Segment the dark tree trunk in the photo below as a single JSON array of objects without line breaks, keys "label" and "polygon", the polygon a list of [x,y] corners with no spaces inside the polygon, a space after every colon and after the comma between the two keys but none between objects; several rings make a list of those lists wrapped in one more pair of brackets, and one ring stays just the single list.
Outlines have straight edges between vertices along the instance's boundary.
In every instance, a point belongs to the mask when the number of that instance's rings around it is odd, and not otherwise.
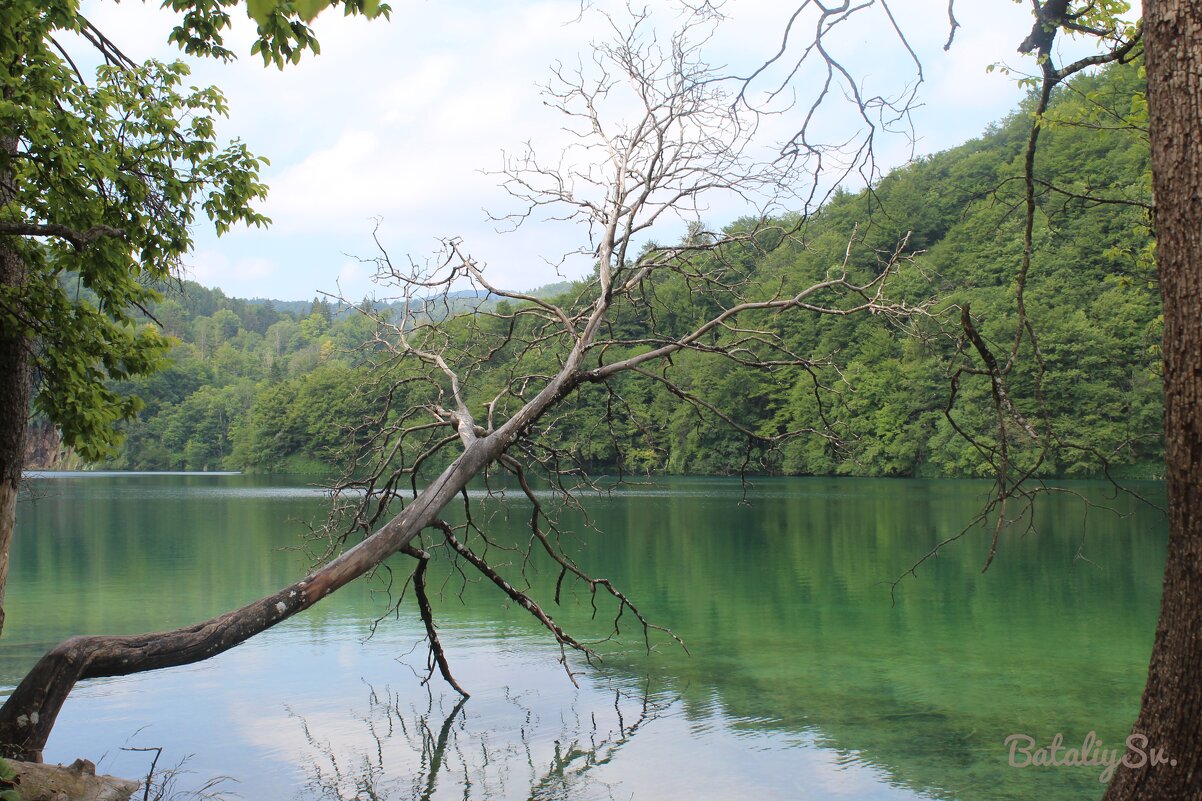
[{"label": "dark tree trunk", "polygon": [[1202,796],[1202,4],[1194,0],[1144,0],[1146,59],[1157,242],[1157,259],[1164,312],[1164,381],[1166,472],[1169,512],[1169,541],[1161,610],[1141,710],[1133,731],[1175,763],[1120,767],[1106,792],[1105,801],[1198,801]]},{"label": "dark tree trunk", "polygon": [[[30,374],[27,344],[20,334],[6,330],[0,333],[0,633],[5,621],[5,588],[7,580],[10,550],[15,524],[17,494],[23,466],[25,438],[29,414]],[[7,280],[12,271],[20,271],[20,259],[0,242],[0,286],[13,286]]]},{"label": "dark tree trunk", "polygon": [[[29,354],[30,343],[21,333],[3,322],[3,314],[12,310],[0,308],[0,633],[3,629],[5,617],[4,597],[8,571],[9,555],[15,524],[17,492],[23,466],[31,387],[31,374]],[[6,237],[0,235],[0,300],[14,301],[25,281],[25,263]],[[0,170],[0,210],[11,202],[11,175]],[[0,146],[10,153],[16,150],[16,142],[10,137],[0,137]]]},{"label": "dark tree trunk", "polygon": [[[22,472],[26,432],[29,415],[30,379],[28,344],[18,332],[4,330],[0,332],[0,633],[5,622],[5,588],[7,580],[10,547],[14,532],[17,494]],[[22,263],[16,253],[9,249],[0,240],[0,286],[9,287],[19,285]]]}]

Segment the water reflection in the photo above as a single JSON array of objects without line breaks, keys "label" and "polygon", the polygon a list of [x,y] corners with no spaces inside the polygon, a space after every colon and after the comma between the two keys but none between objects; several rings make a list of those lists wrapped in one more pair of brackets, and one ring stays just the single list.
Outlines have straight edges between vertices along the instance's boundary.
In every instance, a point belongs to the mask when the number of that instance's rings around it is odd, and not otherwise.
[{"label": "water reflection", "polygon": [[[398,655],[420,666],[421,624],[411,611],[366,637],[386,602],[358,584],[261,637],[204,665],[81,685],[61,717],[47,757],[67,760],[117,748],[146,726],[137,744],[168,746],[175,755],[194,753],[197,773],[235,775],[245,798],[356,797],[359,779],[392,798],[482,798],[787,799],[826,798],[1074,801],[1102,794],[1094,770],[1019,771],[1005,764],[1004,736],[1023,731],[1043,742],[1059,731],[1071,742],[1094,728],[1105,741],[1121,741],[1137,708],[1156,614],[1164,532],[1159,516],[1134,507],[1127,518],[1090,514],[1086,563],[1073,561],[1083,527],[1080,506],[1055,500],[1041,507],[1036,535],[1006,537],[999,561],[981,577],[982,548],[970,538],[932,562],[890,603],[887,582],[977,511],[978,489],[964,483],[842,480],[758,481],[744,507],[738,481],[685,480],[589,499],[588,511],[604,537],[576,521],[579,560],[590,572],[615,579],[654,621],[670,625],[690,643],[691,657],[663,641],[647,656],[638,633],[605,646],[605,663],[572,689],[559,666],[553,643],[523,609],[507,608],[492,586],[462,585],[446,567],[431,567],[437,615],[455,674],[474,697],[454,715],[454,694],[430,697]],[[42,496],[22,505],[9,598],[10,623],[0,648],[0,682],[14,683],[47,645],[71,633],[159,630],[209,617],[284,585],[307,566],[293,547],[302,528],[285,521],[321,516],[325,499],[314,488],[267,477],[158,476],[39,482]],[[587,593],[566,594],[555,620],[581,636],[605,636],[608,609],[593,619]],[[513,498],[482,511],[498,538],[524,542],[527,507]],[[549,599],[557,574],[530,572],[533,593]],[[657,711],[630,736],[630,724],[645,697]],[[134,776],[145,770],[110,763],[109,772]],[[362,680],[393,689],[372,694]]]},{"label": "water reflection", "polygon": [[615,688],[610,706],[582,710],[575,706],[560,710],[549,721],[520,695],[505,690],[501,714],[519,722],[515,738],[496,738],[487,715],[482,715],[462,697],[452,705],[450,696],[427,695],[425,707],[419,707],[408,693],[371,687],[365,709],[357,715],[363,734],[352,742],[339,744],[299,714],[295,716],[309,750],[303,757],[309,773],[306,789],[298,798],[337,801],[376,799],[431,801],[440,798],[477,799],[613,799],[615,788],[598,776],[598,769],[611,763],[639,732],[675,707],[676,699],[647,691],[631,695]]}]

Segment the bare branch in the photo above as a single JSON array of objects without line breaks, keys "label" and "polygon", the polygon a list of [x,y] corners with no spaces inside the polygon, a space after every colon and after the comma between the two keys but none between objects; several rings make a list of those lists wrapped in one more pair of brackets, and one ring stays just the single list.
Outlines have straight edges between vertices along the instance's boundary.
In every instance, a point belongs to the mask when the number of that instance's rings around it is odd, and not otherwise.
[{"label": "bare branch", "polygon": [[[425,626],[432,659],[444,679],[464,700],[471,696],[463,689],[453,676],[435,626],[432,607],[428,598],[425,581],[425,574],[430,558],[428,552],[408,545],[404,550],[407,554],[414,557],[418,562],[413,574],[413,585],[419,608],[421,618]],[[428,681],[433,671],[432,665],[424,683]]]}]

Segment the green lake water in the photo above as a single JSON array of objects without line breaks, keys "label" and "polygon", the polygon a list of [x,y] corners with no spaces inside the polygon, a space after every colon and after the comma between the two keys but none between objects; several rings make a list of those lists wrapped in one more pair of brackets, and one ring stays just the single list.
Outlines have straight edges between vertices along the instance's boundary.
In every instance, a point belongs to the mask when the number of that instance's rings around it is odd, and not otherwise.
[{"label": "green lake water", "polygon": [[[653,621],[674,628],[691,652],[653,635],[650,655],[627,614],[620,639],[598,645],[605,662],[593,668],[569,656],[579,687],[568,680],[549,635],[493,588],[432,567],[440,629],[457,677],[473,696],[463,707],[438,677],[424,688],[425,649],[413,599],[372,628],[390,606],[381,581],[351,586],[308,612],[206,663],[142,675],[84,682],[72,693],[46,751],[47,760],[93,759],[104,771],[134,777],[144,774],[152,755],[123,747],[164,747],[163,765],[190,757],[181,787],[225,774],[224,790],[246,799],[338,798],[605,799],[724,801],[738,799],[919,799],[1074,801],[1100,797],[1099,768],[1010,766],[1003,740],[1013,733],[1079,744],[1091,730],[1108,745],[1123,742],[1137,710],[1156,618],[1166,533],[1161,513],[1097,484],[1074,483],[1073,490],[1122,514],[1087,508],[1073,495],[1040,499],[1033,526],[1005,533],[994,565],[981,575],[989,535],[977,529],[925,564],[890,597],[889,584],[937,542],[957,532],[977,511],[988,485],[968,482],[789,479],[756,480],[673,479],[587,498],[588,521],[565,514],[569,547],[587,571],[613,579]],[[268,477],[110,474],[34,477],[20,506],[0,660],[0,686],[12,687],[46,647],[71,634],[140,632],[179,626],[226,611],[297,579],[308,565],[296,547],[308,521],[322,517],[325,499],[303,483]],[[556,573],[534,561],[529,578],[558,621],[583,638],[606,636],[612,610],[603,603],[594,622],[586,591],[565,592],[560,608],[549,601]],[[528,504],[513,495],[504,502],[482,499],[477,513],[502,542],[524,542]],[[517,584],[521,557],[495,552]],[[1158,502],[1164,490],[1151,482],[1136,488]],[[412,560],[396,559],[398,576]]]}]

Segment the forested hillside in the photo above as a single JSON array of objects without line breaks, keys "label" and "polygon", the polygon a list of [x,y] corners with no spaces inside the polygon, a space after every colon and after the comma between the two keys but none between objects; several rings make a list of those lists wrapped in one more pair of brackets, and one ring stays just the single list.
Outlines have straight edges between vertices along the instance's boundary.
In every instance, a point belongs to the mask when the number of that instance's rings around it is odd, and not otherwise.
[{"label": "forested hillside", "polygon": [[[874,316],[820,317],[798,313],[760,317],[755,325],[776,332],[792,351],[814,360],[814,369],[749,370],[690,351],[675,360],[669,375],[674,385],[705,402],[699,410],[663,384],[621,377],[609,391],[585,386],[544,433],[592,469],[719,474],[746,467],[753,472],[905,476],[973,476],[988,473],[983,455],[953,429],[944,413],[964,339],[954,307],[969,303],[978,329],[998,354],[1008,353],[1015,326],[1014,284],[1022,250],[1022,156],[1030,121],[1022,109],[978,139],[893,172],[869,192],[839,194],[803,226],[799,237],[765,253],[750,248],[738,255],[742,280],[769,288],[820,277],[842,262],[852,233],[861,241],[851,254],[857,270],[872,270],[878,251],[889,251],[909,232],[908,249],[918,254],[890,291],[913,302],[934,298],[933,317],[891,322]],[[1119,475],[1150,476],[1163,455],[1160,438],[1159,303],[1145,206],[1151,202],[1147,135],[1128,123],[1139,70],[1128,65],[1080,81],[1060,96],[1053,111],[1058,123],[1041,138],[1037,167],[1040,203],[1026,304],[1042,353],[1024,352],[1010,384],[1016,401],[1031,419],[1045,421],[1069,444],[1038,468],[1045,475],[1097,476],[1106,462]],[[359,314],[341,314],[324,301],[296,305],[226,298],[221,292],[187,284],[151,310],[166,332],[177,339],[168,369],[127,386],[146,403],[112,467],[314,471],[334,468],[350,429],[381,408],[369,376],[371,321]],[[954,414],[961,428],[985,438],[992,435],[992,405],[985,379],[963,375]],[[682,331],[708,313],[684,284],[665,280],[649,288],[675,315],[669,325]],[[817,430],[766,453],[704,406],[725,410],[739,427],[766,434],[805,428]],[[490,369],[473,377],[472,394],[483,399],[505,379],[507,354],[501,351]],[[489,320],[461,317],[444,322],[448,333],[470,336]],[[1046,372],[1037,386],[1035,368],[1041,357]],[[1012,444],[1021,461],[1024,444],[1019,436]]]}]

